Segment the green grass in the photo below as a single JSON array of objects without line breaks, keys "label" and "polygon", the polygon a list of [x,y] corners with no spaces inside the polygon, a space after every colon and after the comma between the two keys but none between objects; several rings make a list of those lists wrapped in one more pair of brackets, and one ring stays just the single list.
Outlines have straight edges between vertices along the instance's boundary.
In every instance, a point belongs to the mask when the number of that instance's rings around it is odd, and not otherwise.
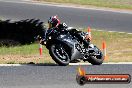
[{"label": "green grass", "polygon": [[125,9],[132,9],[132,0],[35,0],[38,1],[52,2],[61,3],[70,3],[82,5],[88,5],[102,7],[116,8]]},{"label": "green grass", "polygon": [[[35,43],[36,44],[26,45],[21,46],[9,47],[0,47],[0,55],[5,55],[9,54],[16,55],[14,54],[25,55],[30,55],[38,53],[39,48],[39,44]],[[47,54],[47,51],[43,51],[43,53]],[[46,50],[45,46],[44,48],[43,46],[44,50]]]},{"label": "green grass", "polygon": [[[92,30],[92,39],[91,43],[92,43],[96,45],[101,49],[102,49],[102,41],[106,41],[107,49],[108,60],[104,61],[107,62],[132,62],[132,34],[122,33],[113,32],[101,31]],[[0,47],[0,63],[27,63],[31,62],[38,63],[54,63],[54,62],[51,58],[48,52],[48,51],[44,45],[43,48],[43,55],[41,58],[39,55],[39,44],[35,43],[34,44],[21,46],[12,47],[6,48],[8,47]]]}]

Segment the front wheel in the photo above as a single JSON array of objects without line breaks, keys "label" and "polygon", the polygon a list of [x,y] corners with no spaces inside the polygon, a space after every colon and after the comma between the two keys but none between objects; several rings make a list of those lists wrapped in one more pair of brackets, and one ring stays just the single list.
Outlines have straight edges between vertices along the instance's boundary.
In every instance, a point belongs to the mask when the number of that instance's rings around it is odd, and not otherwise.
[{"label": "front wheel", "polygon": [[70,62],[70,57],[67,52],[66,49],[63,44],[59,43],[61,44],[52,44],[49,49],[49,53],[55,62],[59,64],[61,66],[67,66]]},{"label": "front wheel", "polygon": [[98,49],[95,45],[94,48],[99,52],[95,52],[99,55],[94,56],[90,56],[88,60],[88,62],[92,64],[93,65],[101,65],[102,64],[104,59],[103,56],[103,55],[100,49]]}]

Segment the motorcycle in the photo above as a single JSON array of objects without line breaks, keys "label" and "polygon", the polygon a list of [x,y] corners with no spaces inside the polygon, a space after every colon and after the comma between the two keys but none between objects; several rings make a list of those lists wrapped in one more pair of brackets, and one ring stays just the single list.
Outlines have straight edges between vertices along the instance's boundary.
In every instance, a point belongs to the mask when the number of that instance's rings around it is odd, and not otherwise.
[{"label": "motorcycle", "polygon": [[[103,55],[100,49],[98,48],[93,44],[87,43],[83,38],[85,37],[86,33],[70,27],[65,27],[67,28],[63,28],[60,32],[60,30],[50,29],[46,30],[45,33],[44,37],[43,46],[44,44],[49,51],[49,53],[53,60],[58,64],[62,66],[66,66],[67,65],[71,62],[72,62],[76,63],[81,61],[82,59],[84,62],[87,61],[93,65],[100,65],[102,64],[104,59],[103,60]],[[77,34],[79,35],[76,35]]]}]

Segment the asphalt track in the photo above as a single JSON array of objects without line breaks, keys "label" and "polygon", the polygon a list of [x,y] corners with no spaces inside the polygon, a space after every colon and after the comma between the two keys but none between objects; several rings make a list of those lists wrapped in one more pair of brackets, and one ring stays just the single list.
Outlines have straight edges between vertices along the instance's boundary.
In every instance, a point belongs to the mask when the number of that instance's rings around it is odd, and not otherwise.
[{"label": "asphalt track", "polygon": [[[77,71],[78,66],[65,66],[59,67],[61,66],[44,65],[44,64],[42,65],[38,65],[20,66],[14,66],[16,67],[10,66],[0,66],[0,88],[82,88],[80,87],[85,88],[132,88],[132,83],[128,84],[87,84],[83,86],[78,85],[76,81],[76,77]],[[109,64],[105,65],[106,64],[99,66],[86,65],[88,66],[82,66],[86,71],[87,74],[128,74],[132,75],[132,65],[128,64],[121,64],[113,65],[115,64],[107,65]]]},{"label": "asphalt track", "polygon": [[93,28],[106,30],[108,31],[112,31],[127,32],[132,33],[132,12],[126,13],[122,12],[108,11],[103,10],[83,9],[67,7],[58,6],[43,4],[34,4],[29,2],[25,3],[24,2],[23,0],[0,0],[0,17],[3,18],[15,20],[25,19],[30,18],[38,18],[45,22],[47,22],[47,20],[50,16],[55,15],[57,14],[61,20],[61,21],[66,23],[70,26],[83,28],[87,28],[87,26],[89,26]]}]

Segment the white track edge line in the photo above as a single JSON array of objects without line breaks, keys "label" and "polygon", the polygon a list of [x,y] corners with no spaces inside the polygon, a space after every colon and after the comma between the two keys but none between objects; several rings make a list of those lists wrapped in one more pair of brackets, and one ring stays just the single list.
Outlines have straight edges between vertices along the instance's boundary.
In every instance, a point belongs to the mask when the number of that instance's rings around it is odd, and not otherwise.
[{"label": "white track edge line", "polygon": [[[132,66],[132,62],[119,62],[117,63],[112,62],[108,63],[102,63],[105,64],[131,64]],[[71,63],[68,65],[92,65],[89,63]]]},{"label": "white track edge line", "polygon": [[[29,64],[30,65],[26,64],[0,64],[0,66],[32,66]],[[128,64],[132,65],[132,62],[121,62],[115,63],[117,62],[113,63],[115,62],[111,62],[109,63],[102,63],[105,64]],[[69,63],[70,66],[75,65],[92,65],[89,63]]]}]

